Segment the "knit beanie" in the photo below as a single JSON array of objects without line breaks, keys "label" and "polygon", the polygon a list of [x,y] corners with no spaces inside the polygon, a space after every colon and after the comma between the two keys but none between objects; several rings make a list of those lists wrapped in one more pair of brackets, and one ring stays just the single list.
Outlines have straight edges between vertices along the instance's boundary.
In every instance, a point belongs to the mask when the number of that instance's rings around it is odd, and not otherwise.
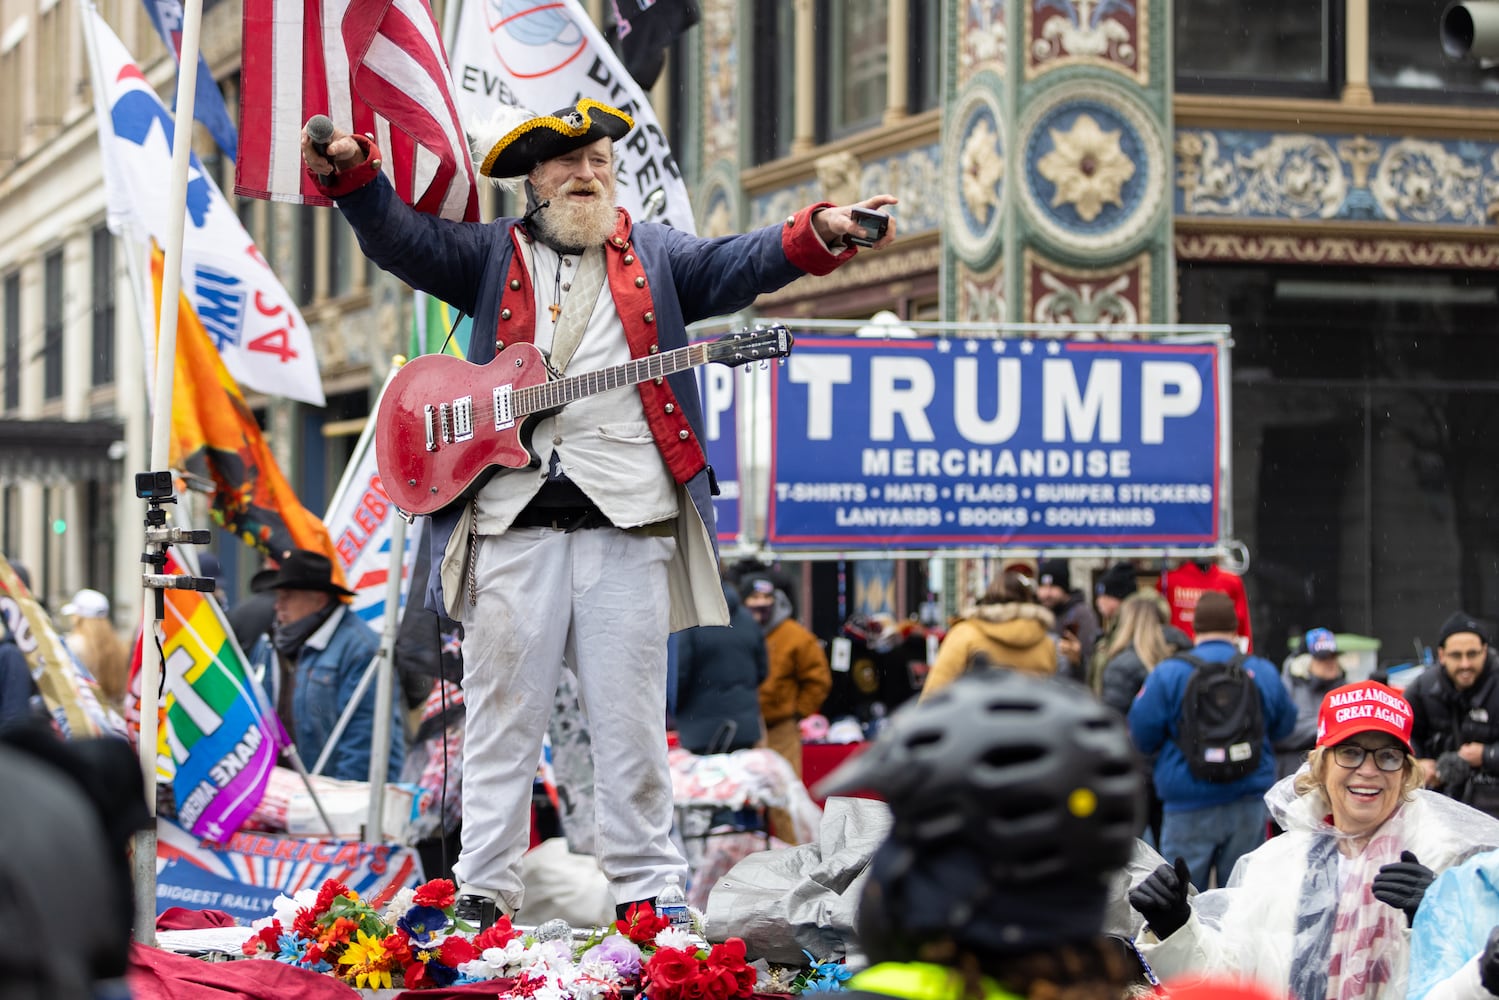
[{"label": "knit beanie", "polygon": [[1441,626],[1438,643],[1439,647],[1444,645],[1448,638],[1458,633],[1471,633],[1477,635],[1484,644],[1489,642],[1488,630],[1473,617],[1462,611],[1458,611],[1451,615]]},{"label": "knit beanie", "polygon": [[1122,600],[1127,598],[1138,590],[1138,583],[1136,569],[1133,563],[1116,563],[1108,568],[1099,578],[1096,585],[1096,591],[1099,596],[1107,596]]},{"label": "knit beanie", "polygon": [[1211,633],[1236,633],[1239,625],[1233,602],[1227,594],[1217,591],[1206,591],[1201,594],[1194,610],[1193,627],[1194,634]]},{"label": "knit beanie", "polygon": [[1065,591],[1071,591],[1070,572],[1068,560],[1058,559],[1044,559],[1038,563],[1037,580],[1040,585],[1054,585]]}]

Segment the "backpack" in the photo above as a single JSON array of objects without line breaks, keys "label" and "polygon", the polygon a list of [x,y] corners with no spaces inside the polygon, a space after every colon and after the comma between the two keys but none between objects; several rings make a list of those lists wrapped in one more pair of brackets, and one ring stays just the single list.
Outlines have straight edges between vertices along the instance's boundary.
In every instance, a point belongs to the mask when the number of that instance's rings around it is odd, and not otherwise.
[{"label": "backpack", "polygon": [[1190,773],[1198,780],[1219,783],[1236,781],[1254,772],[1260,764],[1265,736],[1262,699],[1253,677],[1244,665],[1247,657],[1240,652],[1224,663],[1207,661],[1186,652],[1176,656],[1194,667],[1183,696],[1177,743],[1183,753]]}]

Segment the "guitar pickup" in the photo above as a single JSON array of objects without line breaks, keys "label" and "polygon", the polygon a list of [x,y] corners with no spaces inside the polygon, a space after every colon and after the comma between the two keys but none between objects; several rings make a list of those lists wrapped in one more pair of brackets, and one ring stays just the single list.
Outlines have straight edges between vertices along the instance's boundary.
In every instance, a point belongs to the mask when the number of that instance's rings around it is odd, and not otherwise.
[{"label": "guitar pickup", "polygon": [[437,450],[437,426],[436,421],[437,415],[435,406],[428,404],[423,407],[423,422],[425,435],[426,451],[432,452]]},{"label": "guitar pickup", "polygon": [[458,442],[470,440],[474,434],[472,418],[472,396],[465,396],[454,401],[452,405],[452,430],[453,440]]},{"label": "guitar pickup", "polygon": [[493,397],[496,431],[508,429],[516,424],[512,406],[512,388],[508,385],[495,387],[493,391]]}]

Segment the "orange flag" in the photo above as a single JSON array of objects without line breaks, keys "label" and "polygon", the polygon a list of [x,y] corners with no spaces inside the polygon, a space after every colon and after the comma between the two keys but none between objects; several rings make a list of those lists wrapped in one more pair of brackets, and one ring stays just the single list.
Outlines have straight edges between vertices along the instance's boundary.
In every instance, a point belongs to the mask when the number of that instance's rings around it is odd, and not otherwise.
[{"label": "orange flag", "polygon": [[[277,465],[242,394],[226,368],[185,295],[180,297],[174,384],[170,465],[183,473],[189,487],[212,493],[211,514],[215,522],[264,554],[279,557],[286,549],[297,548],[322,552],[331,559],[336,577],[342,577],[341,565],[323,521],[303,507]],[[152,280],[158,317],[161,309],[163,256],[159,248],[152,247]]]}]

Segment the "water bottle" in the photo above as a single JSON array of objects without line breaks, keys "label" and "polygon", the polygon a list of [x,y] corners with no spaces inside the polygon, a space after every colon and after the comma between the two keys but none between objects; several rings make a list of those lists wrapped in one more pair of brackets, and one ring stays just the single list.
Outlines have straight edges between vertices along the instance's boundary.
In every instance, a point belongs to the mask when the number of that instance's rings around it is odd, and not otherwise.
[{"label": "water bottle", "polygon": [[691,932],[691,916],[677,875],[666,875],[666,886],[658,893],[655,909],[658,915],[666,919],[670,928]]}]

